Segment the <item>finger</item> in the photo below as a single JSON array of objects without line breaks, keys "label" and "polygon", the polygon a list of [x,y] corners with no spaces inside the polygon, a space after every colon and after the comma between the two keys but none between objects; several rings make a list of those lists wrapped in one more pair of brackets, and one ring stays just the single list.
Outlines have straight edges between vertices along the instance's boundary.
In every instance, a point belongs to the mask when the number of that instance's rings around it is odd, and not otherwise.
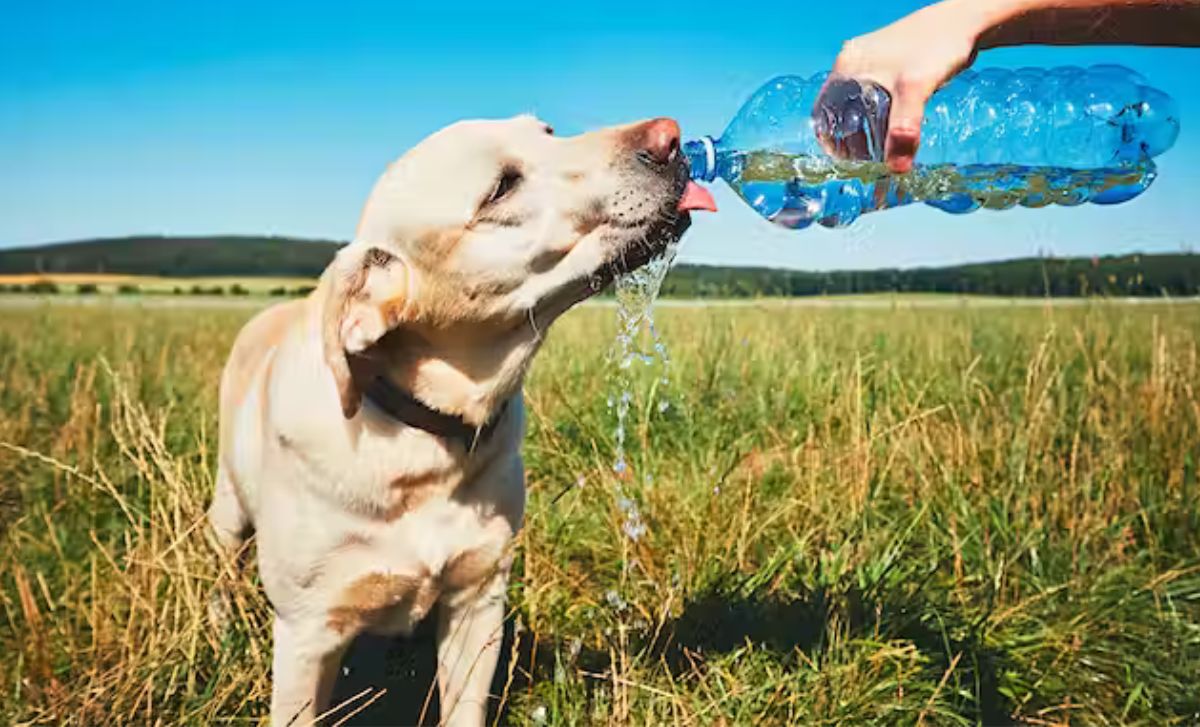
[{"label": "finger", "polygon": [[920,139],[919,128],[906,127],[890,128],[888,134],[885,150],[885,159],[890,170],[896,173],[905,173],[911,170],[913,166]]},{"label": "finger", "polygon": [[930,94],[930,89],[924,84],[902,80],[897,83],[896,93],[892,101],[887,138],[885,145],[885,158],[890,169],[898,174],[911,170],[920,142],[920,136],[925,104]]}]

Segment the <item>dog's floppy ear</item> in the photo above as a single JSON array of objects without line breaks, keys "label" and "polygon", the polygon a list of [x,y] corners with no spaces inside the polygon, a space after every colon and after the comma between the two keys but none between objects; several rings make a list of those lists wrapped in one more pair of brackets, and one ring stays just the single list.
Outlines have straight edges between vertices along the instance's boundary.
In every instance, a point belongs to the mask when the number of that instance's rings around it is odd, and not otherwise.
[{"label": "dog's floppy ear", "polygon": [[411,293],[408,266],[401,258],[381,248],[352,242],[340,250],[326,272],[325,291],[322,303],[322,332],[324,356],[333,376],[345,418],[351,418],[360,410],[361,392],[355,378],[353,360],[399,324]]}]

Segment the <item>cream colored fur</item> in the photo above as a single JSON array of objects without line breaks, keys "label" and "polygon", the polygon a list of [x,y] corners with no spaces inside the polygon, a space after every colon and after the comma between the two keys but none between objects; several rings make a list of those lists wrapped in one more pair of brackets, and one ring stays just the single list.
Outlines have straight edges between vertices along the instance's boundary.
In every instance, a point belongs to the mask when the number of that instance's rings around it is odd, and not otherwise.
[{"label": "cream colored fur", "polygon": [[[337,667],[348,644],[360,631],[407,632],[433,610],[438,613],[440,711],[446,724],[482,725],[499,646],[512,539],[523,523],[524,478],[519,446],[523,430],[521,383],[546,328],[566,309],[593,292],[595,275],[607,276],[623,260],[657,248],[684,228],[674,211],[685,179],[678,159],[655,164],[643,154],[650,122],[558,139],[537,119],[520,117],[502,122],[461,122],[430,136],[388,168],[369,197],[354,241],[341,250],[310,298],[269,308],[247,324],[238,337],[221,380],[219,472],[209,520],[216,535],[231,554],[254,532],[262,583],[275,610],[272,717],[274,724],[309,724],[326,708]],[[429,406],[480,427],[502,410],[494,435],[472,450],[394,420],[359,395],[365,377],[382,374]]]}]

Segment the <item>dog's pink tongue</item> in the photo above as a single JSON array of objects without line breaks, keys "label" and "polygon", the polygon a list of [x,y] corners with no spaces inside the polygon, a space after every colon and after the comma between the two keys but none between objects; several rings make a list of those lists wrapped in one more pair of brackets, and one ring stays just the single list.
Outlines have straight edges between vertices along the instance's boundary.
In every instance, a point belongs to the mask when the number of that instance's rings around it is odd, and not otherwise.
[{"label": "dog's pink tongue", "polygon": [[717,206],[710,192],[693,181],[689,181],[678,203],[677,210],[682,211],[698,210],[717,211]]}]

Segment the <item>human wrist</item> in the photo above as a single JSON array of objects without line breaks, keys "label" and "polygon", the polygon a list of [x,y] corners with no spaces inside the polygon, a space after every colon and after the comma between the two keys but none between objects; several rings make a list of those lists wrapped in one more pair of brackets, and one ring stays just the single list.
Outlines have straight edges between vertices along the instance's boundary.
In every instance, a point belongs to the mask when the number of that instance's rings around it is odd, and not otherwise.
[{"label": "human wrist", "polygon": [[992,30],[1038,5],[1040,0],[944,0],[941,4],[945,6],[955,30],[966,34],[978,50],[995,45]]}]

